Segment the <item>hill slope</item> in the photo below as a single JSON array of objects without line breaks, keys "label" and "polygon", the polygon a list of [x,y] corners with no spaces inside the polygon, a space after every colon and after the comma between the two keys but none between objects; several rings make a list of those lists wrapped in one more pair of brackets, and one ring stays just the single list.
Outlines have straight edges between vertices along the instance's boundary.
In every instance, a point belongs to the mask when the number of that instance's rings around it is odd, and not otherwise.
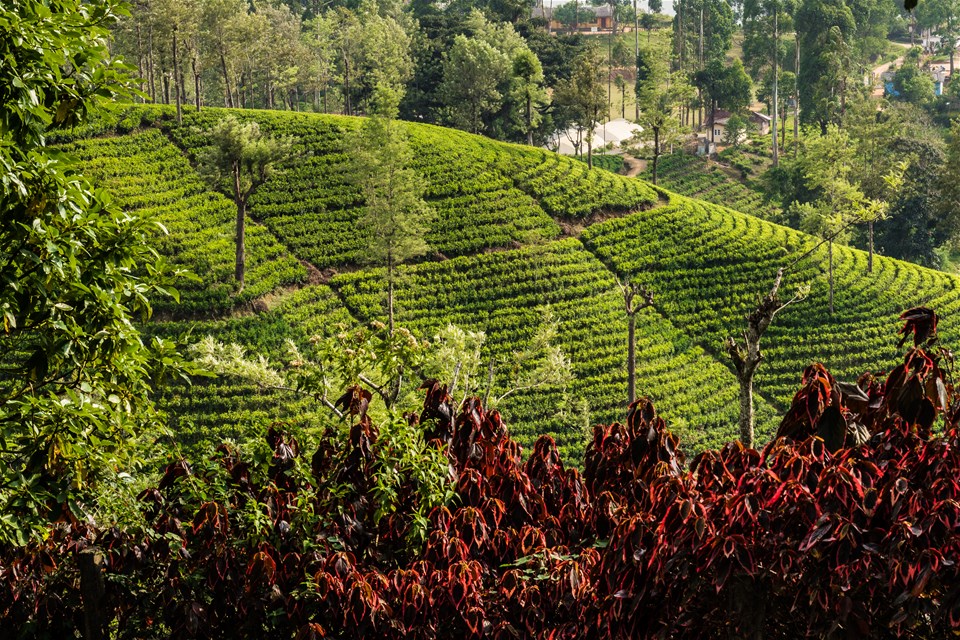
[{"label": "hill slope", "polygon": [[[548,305],[561,324],[561,342],[578,378],[570,394],[589,404],[591,422],[621,419],[626,395],[626,320],[614,275],[643,281],[656,293],[656,305],[638,320],[638,392],[650,396],[692,449],[715,446],[736,434],[736,383],[721,348],[723,338],[740,332],[744,315],[769,287],[776,269],[815,244],[810,237],[719,206],[658,191],[643,181],[624,178],[551,153],[427,125],[406,124],[437,220],[428,237],[436,252],[419,264],[406,265],[398,296],[399,321],[428,335],[450,322],[487,333],[486,356],[506,362],[532,338]],[[156,216],[171,232],[158,240],[161,251],[201,276],[200,282],[185,288],[182,305],[164,305],[165,317],[211,317],[192,331],[245,345],[251,352],[280,360],[286,339],[305,347],[312,335],[384,316],[377,269],[362,267],[364,240],[355,227],[363,205],[347,174],[349,157],[344,141],[359,120],[345,117],[267,112],[235,112],[273,132],[295,136],[298,156],[280,169],[253,199],[248,285],[241,296],[231,295],[233,204],[204,185],[191,163],[206,142],[204,131],[224,113],[221,109],[187,114],[183,126],[173,124],[169,108],[119,108],[98,125],[98,138],[87,132],[64,146],[82,159],[80,165],[126,207]],[[946,338],[952,336],[952,314],[960,305],[956,277],[881,257],[870,275],[862,252],[841,247],[836,250],[837,314],[826,312],[826,250],[817,250],[787,273],[787,286],[810,284],[811,296],[779,316],[765,343],[766,362],[758,375],[760,433],[770,434],[794,390],[804,365],[822,360],[843,380],[866,368],[888,368],[898,352],[890,337],[901,309],[919,304],[932,304],[945,318]],[[271,419],[311,415],[314,406],[229,380],[170,390],[165,399],[186,441],[241,435]],[[579,451],[585,416],[559,409],[559,389],[540,389],[510,397],[502,406],[516,424],[531,425],[518,439],[528,443],[540,432],[551,432],[570,451]],[[179,333],[187,323],[169,322],[151,325],[152,332]],[[317,270],[324,271],[326,284],[317,284]],[[245,311],[259,297],[256,315]]]}]

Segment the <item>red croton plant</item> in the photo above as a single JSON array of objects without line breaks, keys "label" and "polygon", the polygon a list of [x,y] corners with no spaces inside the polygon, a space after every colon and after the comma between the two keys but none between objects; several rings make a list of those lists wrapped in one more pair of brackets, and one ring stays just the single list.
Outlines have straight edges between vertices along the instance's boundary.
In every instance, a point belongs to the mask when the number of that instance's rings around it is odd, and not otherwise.
[{"label": "red croton plant", "polygon": [[[475,399],[455,410],[444,385],[429,383],[422,413],[411,417],[448,456],[457,480],[456,498],[430,514],[425,545],[408,543],[417,495],[399,496],[412,508],[375,519],[369,499],[374,473],[371,447],[379,436],[365,412],[370,396],[355,388],[342,399],[352,421],[348,439],[328,435],[307,461],[295,439],[275,428],[268,436],[273,458],[260,465],[240,459],[230,447],[220,447],[213,461],[171,463],[157,488],[141,495],[148,525],[123,531],[98,529],[80,522],[59,526],[43,544],[2,552],[0,612],[6,630],[32,637],[66,638],[89,619],[90,608],[101,608],[115,637],[232,638],[749,638],[942,638],[960,632],[960,452],[956,395],[945,371],[950,354],[936,346],[936,315],[916,308],[901,316],[914,345],[885,381],[866,374],[855,385],[839,383],[818,363],[809,367],[776,438],[759,452],[736,443],[703,453],[686,466],[677,442],[647,399],[632,404],[625,424],[595,427],[582,472],[564,466],[550,437],[538,440],[526,461],[496,412],[486,412]],[[101,550],[104,560],[102,592],[82,601],[76,562],[84,548]]]}]

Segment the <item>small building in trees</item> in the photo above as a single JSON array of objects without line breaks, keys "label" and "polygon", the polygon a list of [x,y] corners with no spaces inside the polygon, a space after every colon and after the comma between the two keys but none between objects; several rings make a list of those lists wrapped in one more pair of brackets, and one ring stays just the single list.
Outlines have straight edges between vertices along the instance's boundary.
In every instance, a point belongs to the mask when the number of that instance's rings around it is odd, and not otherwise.
[{"label": "small building in trees", "polygon": [[[613,7],[609,5],[593,6],[583,4],[578,25],[578,30],[592,32],[611,31],[613,27]],[[548,22],[552,31],[569,29],[571,25],[563,23],[556,15],[559,6],[535,6],[530,16],[534,19],[542,19]]]},{"label": "small building in trees", "polygon": [[[727,136],[727,127],[730,120],[735,114],[725,110],[717,109],[711,119],[709,116],[702,128],[707,138],[717,141],[725,140]],[[750,111],[744,115],[750,124],[751,132],[761,137],[769,135],[771,124],[771,117],[758,112]],[[749,135],[746,131],[741,134],[741,142],[746,141]]]}]

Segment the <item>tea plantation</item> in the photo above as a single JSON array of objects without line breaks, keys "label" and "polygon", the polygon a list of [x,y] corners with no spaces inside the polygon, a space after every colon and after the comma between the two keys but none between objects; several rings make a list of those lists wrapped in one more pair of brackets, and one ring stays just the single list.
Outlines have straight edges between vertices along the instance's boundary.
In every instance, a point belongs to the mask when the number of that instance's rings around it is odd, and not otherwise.
[{"label": "tea plantation", "polygon": [[[405,123],[428,201],[436,213],[427,237],[432,251],[419,261],[403,266],[396,298],[399,323],[427,337],[451,323],[487,333],[483,359],[505,362],[526,346],[541,324],[547,307],[559,323],[558,341],[577,376],[566,394],[589,412],[564,410],[561,388],[540,388],[508,397],[499,408],[525,432],[512,434],[526,447],[541,433],[552,433],[566,456],[577,459],[590,423],[621,420],[626,404],[626,316],[616,278],[640,281],[655,294],[655,305],[637,316],[637,393],[651,397],[690,451],[719,446],[736,435],[737,384],[721,343],[743,331],[744,316],[770,287],[777,268],[789,265],[783,292],[809,284],[810,294],[777,317],[764,342],[765,361],[758,374],[758,430],[762,441],[771,436],[798,386],[800,371],[813,360],[821,360],[842,380],[865,370],[889,370],[900,354],[893,337],[901,310],[920,304],[932,305],[942,317],[945,342],[954,338],[960,299],[956,277],[879,256],[869,274],[863,252],[835,246],[836,312],[827,308],[827,254],[825,246],[794,262],[817,243],[813,238],[722,206],[681,196],[548,152],[431,126]],[[158,251],[199,277],[182,285],[182,302],[164,305],[150,332],[179,336],[193,320],[192,336],[210,335],[277,362],[284,357],[287,339],[304,348],[314,335],[330,335],[339,327],[384,318],[382,271],[364,265],[365,238],[356,223],[363,211],[360,190],[350,182],[347,140],[358,118],[271,112],[233,112],[241,119],[256,119],[264,130],[294,139],[295,152],[253,197],[250,208],[247,287],[236,296],[231,282],[235,209],[230,198],[211,189],[196,170],[197,155],[209,141],[207,131],[226,111],[217,109],[186,113],[181,126],[165,108],[121,107],[61,143],[62,149],[76,156],[81,168],[124,207],[151,215],[158,224]],[[256,434],[273,420],[308,420],[319,408],[316,402],[234,380],[205,378],[167,392],[162,401],[185,445]],[[498,374],[496,388],[510,384]]]}]

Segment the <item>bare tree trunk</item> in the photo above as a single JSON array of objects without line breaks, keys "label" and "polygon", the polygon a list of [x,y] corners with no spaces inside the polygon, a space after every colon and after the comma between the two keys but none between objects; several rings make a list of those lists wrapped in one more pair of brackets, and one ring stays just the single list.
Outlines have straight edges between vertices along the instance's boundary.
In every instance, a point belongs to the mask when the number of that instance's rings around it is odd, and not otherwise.
[{"label": "bare tree trunk", "polygon": [[196,110],[201,112],[201,75],[197,67],[197,59],[195,54],[192,60],[192,71],[194,78],[195,102]]},{"label": "bare tree trunk", "polygon": [[393,270],[394,268],[392,256],[388,256],[387,262],[388,282],[388,324],[389,334],[392,336],[394,332],[394,281]]},{"label": "bare tree trunk", "polygon": [[635,331],[636,321],[635,314],[631,313],[628,318],[628,404],[631,406],[636,399],[636,344]]},{"label": "bare tree trunk", "polygon": [[240,182],[240,167],[238,162],[234,162],[233,169],[235,194],[237,210],[236,233],[236,254],[235,277],[238,284],[238,293],[243,291],[245,274],[245,217],[246,201],[242,194]]},{"label": "bare tree trunk", "polygon": [[772,289],[761,301],[757,307],[747,317],[747,326],[743,333],[743,345],[738,344],[733,337],[726,338],[725,347],[733,362],[736,372],[739,385],[740,411],[739,421],[740,441],[745,447],[754,447],[754,424],[753,385],[755,374],[763,358],[760,348],[760,340],[778,312],[802,297],[800,293],[785,303],[781,302],[778,293],[782,280],[784,269],[779,268]]},{"label": "bare tree trunk", "polygon": [[[624,299],[624,307],[628,317],[628,356],[627,360],[628,378],[628,405],[632,405],[636,399],[636,341],[635,337],[636,313],[643,309],[653,305],[653,294],[636,283],[632,283],[628,280],[622,283],[618,280]],[[638,294],[643,299],[639,302],[635,301]]]},{"label": "bare tree trunk", "polygon": [[155,79],[154,56],[153,49],[152,26],[148,31],[148,60],[147,62],[149,78],[148,78],[150,98],[152,103],[157,103],[157,97]]},{"label": "bare tree trunk", "polygon": [[225,106],[231,108],[235,106],[233,99],[233,96],[230,85],[229,74],[224,52],[221,46],[220,53],[220,57],[221,69],[224,81],[225,102]]},{"label": "bare tree trunk", "polygon": [[345,58],[344,70],[345,68],[344,83],[344,105],[345,115],[352,115],[352,112],[350,96],[350,70],[349,63]]},{"label": "bare tree trunk", "polygon": [[83,639],[88,640],[106,640],[110,637],[108,633],[109,619],[106,604],[106,591],[103,573],[104,558],[100,550],[95,547],[89,547],[77,554],[77,562],[80,575],[80,588],[83,607],[84,628]]},{"label": "bare tree trunk", "polygon": [[[141,26],[138,21],[136,26],[137,42],[137,61],[139,81],[138,86],[140,92],[144,92],[144,79],[145,75],[144,64],[144,59]],[[143,102],[144,98],[140,95],[137,101]]]},{"label": "bare tree trunk", "polygon": [[743,445],[747,447],[752,447],[754,443],[755,431],[755,419],[753,397],[753,385],[755,369],[749,375],[745,375],[740,381],[739,388],[739,426],[740,440]]},{"label": "bare tree trunk", "polygon": [[868,258],[867,272],[872,273],[873,269],[874,247],[874,221],[870,220],[868,223],[869,249]]},{"label": "bare tree trunk", "polygon": [[[633,5],[635,16],[635,56],[634,61],[636,66],[639,60],[639,15],[637,3],[637,0],[633,0]],[[640,112],[639,111],[639,100],[635,97],[635,120],[639,121]],[[648,32],[648,43],[649,41],[649,30]],[[636,74],[635,76],[635,87],[636,85]],[[639,70],[637,68],[637,76]]]},{"label": "bare tree trunk", "polygon": [[179,46],[177,32],[177,28],[174,26],[173,35],[173,70],[175,90],[177,120],[178,124],[182,124],[182,98],[181,77],[179,71],[179,59],[178,52]]},{"label": "bare tree trunk", "polygon": [[779,102],[778,89],[778,61],[779,27],[778,20],[779,8],[774,4],[773,61],[773,89],[772,122],[772,164],[775,168],[779,163],[779,151],[777,131]]},{"label": "bare tree trunk", "polygon": [[793,151],[794,159],[797,158],[799,143],[799,83],[800,45],[799,35],[796,35],[795,44],[795,76],[794,99],[794,147]]},{"label": "bare tree trunk", "polygon": [[658,160],[660,155],[659,136],[659,127],[654,127],[654,148],[652,174],[652,181],[654,185],[657,185],[658,177]]},{"label": "bare tree trunk", "polygon": [[530,95],[528,90],[526,109],[527,131],[527,145],[533,146],[532,117],[532,99]]},{"label": "bare tree trunk", "polygon": [[828,270],[829,292],[829,312],[832,318],[834,314],[834,288],[833,265],[833,242],[831,237],[828,243]]}]

